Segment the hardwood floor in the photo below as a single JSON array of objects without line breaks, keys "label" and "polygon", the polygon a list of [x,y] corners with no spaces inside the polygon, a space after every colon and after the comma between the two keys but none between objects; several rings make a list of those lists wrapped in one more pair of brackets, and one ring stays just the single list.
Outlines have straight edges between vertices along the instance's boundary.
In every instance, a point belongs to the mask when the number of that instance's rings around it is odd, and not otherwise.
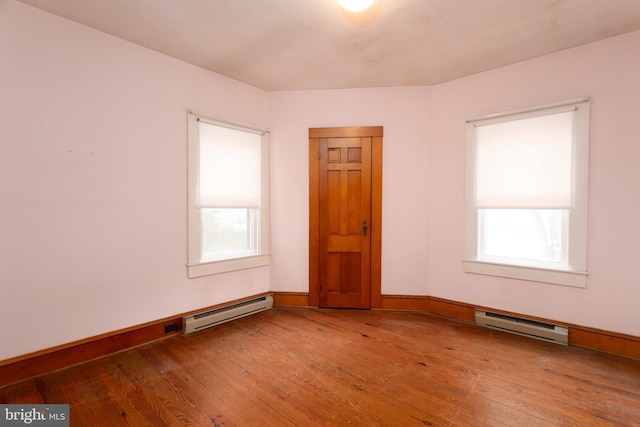
[{"label": "hardwood floor", "polygon": [[66,369],[0,389],[0,403],[69,403],[72,426],[288,426],[324,425],[329,426],[640,426],[640,362],[502,333],[422,313],[382,311],[328,310],[297,308],[277,308],[186,336],[178,336]]}]

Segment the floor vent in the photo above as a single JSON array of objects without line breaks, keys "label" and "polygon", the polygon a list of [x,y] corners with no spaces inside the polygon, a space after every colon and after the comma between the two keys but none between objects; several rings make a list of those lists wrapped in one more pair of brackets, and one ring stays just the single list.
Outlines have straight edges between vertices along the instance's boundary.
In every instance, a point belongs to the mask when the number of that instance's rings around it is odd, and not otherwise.
[{"label": "floor vent", "polygon": [[239,318],[243,317],[270,309],[273,305],[273,299],[272,295],[267,295],[261,297],[197,314],[190,316],[183,317],[183,333],[187,334],[217,325]]},{"label": "floor vent", "polygon": [[476,323],[482,326],[546,341],[568,346],[568,328],[566,327],[507,315],[480,310],[476,310],[475,315]]}]

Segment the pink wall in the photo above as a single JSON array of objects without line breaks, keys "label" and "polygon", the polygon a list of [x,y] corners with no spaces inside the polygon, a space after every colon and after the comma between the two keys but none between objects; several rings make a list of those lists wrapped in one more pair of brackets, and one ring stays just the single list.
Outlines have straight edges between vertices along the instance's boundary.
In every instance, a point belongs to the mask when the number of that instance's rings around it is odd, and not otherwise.
[{"label": "pink wall", "polygon": [[[636,241],[640,233],[640,222],[635,220],[640,209],[640,199],[635,188],[640,180],[640,147],[636,125],[637,101],[640,97],[640,59],[640,32],[619,37],[431,87],[282,92],[271,93],[271,123],[273,131],[272,221],[273,231],[272,290],[306,292],[308,288],[308,206],[307,131],[309,127],[367,125],[385,126],[383,186],[383,294],[427,295],[640,336],[640,288],[634,267],[640,253]],[[592,97],[591,135],[589,237],[589,275],[586,290],[568,287],[463,273],[464,237],[464,210],[465,119],[475,116],[569,99],[583,96]]]},{"label": "pink wall", "polygon": [[[322,91],[276,92],[270,94],[40,11],[13,0],[1,0],[0,5],[0,119],[0,324],[9,325],[0,337],[0,360],[268,290],[306,292],[308,288],[308,127],[384,125],[383,244],[383,293],[435,296],[640,336],[640,286],[633,267],[639,254],[635,241],[640,232],[636,219],[640,204],[635,187],[640,180],[640,146],[635,129],[640,69],[640,31],[436,86]],[[589,276],[586,290],[463,273],[464,119],[482,114],[584,96],[592,97],[591,178],[589,224]],[[188,108],[272,128],[272,266],[192,280],[186,278],[186,114]]]},{"label": "pink wall", "polygon": [[[640,31],[450,82],[433,87],[433,129],[429,144],[428,193],[431,201],[428,257],[429,273],[427,283],[429,295],[482,305],[608,330],[640,336],[640,284],[635,270],[640,254],[637,239],[640,235],[640,224],[637,220],[640,204],[636,186],[640,181],[637,105],[640,94],[638,79],[640,75]],[[464,251],[463,209],[464,205],[464,119],[479,115],[574,98],[588,95],[592,99],[591,112],[588,276],[586,289],[582,289],[462,273],[461,262]]]},{"label": "pink wall", "polygon": [[430,109],[431,87],[403,87],[395,88],[278,92],[271,94],[272,158],[272,272],[271,281],[273,290],[303,292],[308,291],[308,219],[309,215],[308,144],[308,129],[314,127],[359,126],[384,126],[383,159],[383,263],[382,268],[383,294],[425,295],[427,236],[427,219],[430,203],[426,189],[426,159],[428,135],[430,131]]},{"label": "pink wall", "polygon": [[0,299],[0,360],[269,290],[269,268],[262,268],[191,280],[186,279],[186,148],[186,112],[189,108],[267,127],[269,117],[267,93],[46,13],[12,0],[1,0],[0,9],[0,284],[3,293]]}]

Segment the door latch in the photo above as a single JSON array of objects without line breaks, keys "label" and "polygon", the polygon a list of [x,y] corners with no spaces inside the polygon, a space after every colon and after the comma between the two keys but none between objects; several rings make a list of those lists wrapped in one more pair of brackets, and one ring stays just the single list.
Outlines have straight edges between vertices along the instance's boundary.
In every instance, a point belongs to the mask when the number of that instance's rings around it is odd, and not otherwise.
[{"label": "door latch", "polygon": [[368,224],[366,220],[362,222],[362,232],[363,236],[367,236],[368,228]]}]

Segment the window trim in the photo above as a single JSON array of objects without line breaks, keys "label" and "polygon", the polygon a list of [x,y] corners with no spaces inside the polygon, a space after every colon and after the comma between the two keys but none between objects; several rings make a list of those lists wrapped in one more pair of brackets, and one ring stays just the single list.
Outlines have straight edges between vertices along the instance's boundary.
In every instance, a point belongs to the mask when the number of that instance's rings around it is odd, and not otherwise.
[{"label": "window trim", "polygon": [[[465,198],[465,256],[463,262],[463,272],[488,275],[583,288],[586,287],[587,265],[587,219],[588,197],[588,165],[589,151],[590,99],[586,97],[551,104],[487,115],[467,120]],[[478,258],[478,209],[475,205],[475,182],[476,140],[474,130],[478,125],[496,123],[552,113],[567,108],[575,108],[574,135],[574,147],[573,156],[574,178],[573,203],[569,213],[569,250],[568,269],[559,269],[492,262]]]},{"label": "window trim", "polygon": [[[269,226],[270,222],[269,193],[269,137],[270,133],[268,129],[220,118],[189,110],[187,114],[188,149],[188,260],[187,264],[188,278],[192,278],[269,265],[270,259],[270,245]],[[199,153],[200,143],[198,127],[198,120],[214,125],[227,127],[238,130],[258,133],[262,136],[261,145],[261,194],[257,220],[259,228],[258,235],[258,254],[244,255],[236,257],[216,260],[202,261],[202,228],[200,211],[197,206],[197,192],[199,169]]]},{"label": "window trim", "polygon": [[537,282],[576,287],[585,287],[587,271],[559,270],[547,268],[502,264],[472,260],[463,260],[463,272],[518,279]]}]

